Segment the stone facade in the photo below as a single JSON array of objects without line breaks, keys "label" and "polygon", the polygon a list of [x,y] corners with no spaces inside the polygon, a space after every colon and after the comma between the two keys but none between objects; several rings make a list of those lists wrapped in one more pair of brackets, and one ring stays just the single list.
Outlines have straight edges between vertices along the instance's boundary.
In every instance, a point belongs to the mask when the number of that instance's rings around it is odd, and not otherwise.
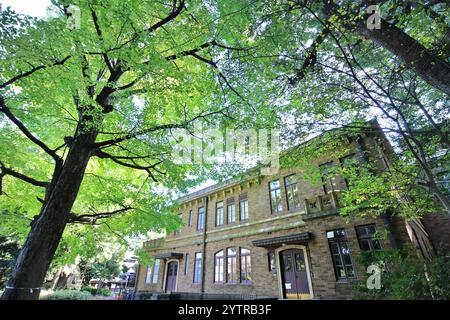
[{"label": "stone facade", "polygon": [[[307,298],[322,299],[346,299],[352,297],[352,283],[354,279],[365,279],[366,271],[355,261],[361,250],[355,227],[374,223],[377,231],[388,229],[390,237],[380,241],[383,248],[397,247],[410,241],[403,220],[398,219],[393,221],[387,217],[371,218],[353,218],[347,221],[339,215],[339,192],[346,187],[344,178],[337,179],[335,190],[327,193],[322,184],[316,185],[302,179],[302,172],[295,168],[280,170],[277,176],[250,177],[240,181],[228,181],[187,196],[180,200],[181,204],[180,211],[184,225],[178,233],[168,235],[164,238],[147,242],[143,247],[159,260],[159,267],[155,276],[154,268],[143,265],[139,267],[137,286],[138,295],[173,292],[199,293],[238,298],[286,298],[288,286],[282,263],[282,251],[289,249],[301,250],[305,256],[307,281],[310,289]],[[215,282],[215,254],[230,247],[250,249],[251,264],[251,282],[242,282],[239,258],[237,268],[238,281],[232,284],[228,283],[226,274],[227,256],[224,256],[224,267],[223,282]],[[353,278],[343,279],[337,277],[327,236],[327,231],[344,228],[351,261],[355,274]],[[385,166],[383,156],[375,146],[377,140],[386,143],[383,136],[379,133],[362,135],[357,141],[348,141],[347,149],[350,154],[364,153],[375,160],[380,170]],[[296,173],[300,207],[289,210],[285,177]],[[282,211],[274,213],[272,209],[269,183],[278,179],[280,184]],[[203,253],[201,280],[194,284],[194,260],[196,253]],[[233,223],[226,223],[228,199],[234,199],[237,220]],[[177,264],[176,285],[168,288],[168,266],[171,262]],[[248,219],[240,221],[240,200],[245,194],[248,202]],[[216,219],[216,205],[222,201],[223,205],[224,224],[218,226]],[[205,227],[201,230],[197,229],[199,208],[205,208]],[[315,160],[317,165],[331,161],[339,165],[342,161],[325,155]],[[257,247],[258,240],[267,239],[275,239],[281,237],[281,242]],[[289,235],[311,235],[309,239],[290,241]],[[269,262],[272,254],[275,260],[275,269],[270,270]]]}]

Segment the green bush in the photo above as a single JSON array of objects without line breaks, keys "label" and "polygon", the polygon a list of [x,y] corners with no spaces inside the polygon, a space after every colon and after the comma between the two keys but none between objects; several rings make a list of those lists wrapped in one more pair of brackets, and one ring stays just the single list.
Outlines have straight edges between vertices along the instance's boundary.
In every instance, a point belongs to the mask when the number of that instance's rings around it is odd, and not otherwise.
[{"label": "green bush", "polygon": [[93,295],[110,296],[112,291],[107,288],[101,288],[99,289],[88,286],[83,286],[81,289],[81,291],[85,291],[88,292]]},{"label": "green bush", "polygon": [[111,294],[111,290],[110,290],[107,288],[102,288],[98,289],[96,294],[98,295],[105,296],[110,296]]},{"label": "green bush", "polygon": [[412,251],[408,254],[402,254],[398,251],[377,251],[379,252],[369,253],[364,252],[358,257],[359,262],[366,267],[371,264],[382,265],[381,282],[381,288],[369,290],[366,285],[366,280],[360,281],[356,286],[362,294],[358,299],[391,300],[417,300],[440,299],[450,299],[450,262],[443,254],[439,254],[431,260],[418,257],[416,253]]},{"label": "green bush", "polygon": [[92,294],[86,291],[70,290],[59,290],[54,293],[44,297],[40,300],[89,300],[93,298]]},{"label": "green bush", "polygon": [[85,291],[90,293],[92,295],[96,295],[97,293],[97,289],[89,286],[83,286],[81,289],[81,291]]}]

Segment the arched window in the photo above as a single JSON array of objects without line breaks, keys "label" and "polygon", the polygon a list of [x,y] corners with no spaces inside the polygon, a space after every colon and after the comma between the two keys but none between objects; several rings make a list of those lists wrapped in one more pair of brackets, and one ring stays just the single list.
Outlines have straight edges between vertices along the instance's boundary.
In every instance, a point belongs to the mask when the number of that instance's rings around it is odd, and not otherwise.
[{"label": "arched window", "polygon": [[241,269],[241,282],[244,283],[251,283],[252,281],[251,266],[251,257],[250,250],[245,248],[240,248]]},{"label": "arched window", "polygon": [[237,252],[236,248],[228,248],[227,251],[227,283],[237,283],[238,279],[237,274]]},{"label": "arched window", "polygon": [[214,278],[214,282],[217,283],[223,283],[224,279],[224,250],[221,250],[215,254],[215,259]]}]

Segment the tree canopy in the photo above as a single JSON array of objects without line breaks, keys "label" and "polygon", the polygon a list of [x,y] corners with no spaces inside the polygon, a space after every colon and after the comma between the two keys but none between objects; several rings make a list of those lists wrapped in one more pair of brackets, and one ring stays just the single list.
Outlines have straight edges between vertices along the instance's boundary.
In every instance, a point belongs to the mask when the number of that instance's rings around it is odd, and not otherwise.
[{"label": "tree canopy", "polygon": [[[194,126],[201,122],[205,128],[278,128],[289,146],[335,127],[360,128],[374,116],[393,143],[397,156],[385,176],[373,176],[369,167],[348,194],[346,214],[355,214],[368,207],[382,210],[395,204],[399,194],[386,191],[401,189],[402,197],[415,200],[413,208],[408,203],[397,208],[406,216],[419,216],[441,208],[450,213],[450,204],[445,186],[449,143],[449,48],[448,7],[444,1],[376,1],[381,15],[380,29],[368,29],[368,1],[292,1],[284,0],[170,1],[52,0],[51,14],[43,20],[18,14],[7,7],[0,15],[0,209],[7,209],[0,222],[0,234],[17,236],[24,245],[11,277],[11,287],[40,287],[50,263],[71,263],[78,256],[92,257],[92,249],[97,244],[115,239],[125,245],[129,239],[150,232],[172,231],[180,225],[174,198],[209,178],[218,180],[236,172],[234,167],[194,163],[178,164],[172,157],[175,130],[181,129],[194,136]],[[11,298],[24,296],[12,289],[5,294]],[[37,275],[32,279],[23,279],[31,269]],[[371,199],[362,204],[357,199]]]}]

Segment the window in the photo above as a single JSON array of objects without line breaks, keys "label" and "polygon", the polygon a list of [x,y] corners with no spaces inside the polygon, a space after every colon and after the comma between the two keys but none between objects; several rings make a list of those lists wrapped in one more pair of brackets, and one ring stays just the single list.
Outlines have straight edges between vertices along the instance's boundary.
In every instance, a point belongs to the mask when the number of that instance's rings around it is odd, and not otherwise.
[{"label": "window", "polygon": [[[348,175],[344,177],[345,183],[347,188],[351,187],[350,186],[350,180],[348,177],[349,173],[356,169],[357,171],[358,169],[359,160],[356,154],[351,154],[340,159],[340,162],[342,167],[344,171],[344,175]],[[351,171],[346,174],[346,172],[345,171]]]},{"label": "window", "polygon": [[188,226],[192,226],[193,220],[193,215],[192,210],[189,210],[188,222]]},{"label": "window", "polygon": [[336,178],[336,175],[337,167],[333,162],[329,162],[319,166],[320,171],[322,176],[323,189],[326,194],[334,191],[338,189]]},{"label": "window", "polygon": [[204,229],[205,211],[204,207],[200,207],[198,210],[197,228],[197,230],[202,230]]},{"label": "window", "polygon": [[185,254],[184,267],[184,275],[187,275],[188,274],[189,262],[189,253],[187,253]]},{"label": "window", "polygon": [[349,249],[345,231],[344,229],[338,229],[336,230],[328,231],[327,234],[328,241],[331,253],[336,276],[337,280],[344,280],[355,277],[354,269],[352,263],[350,256],[350,251]]},{"label": "window", "polygon": [[243,248],[240,249],[241,269],[241,282],[244,283],[251,283],[252,281],[251,266],[251,259],[250,250]]},{"label": "window", "polygon": [[[176,236],[180,234],[182,232],[180,231],[182,230],[178,229],[174,231],[174,236]],[[182,214],[180,214],[182,213],[178,214],[179,218],[182,219]]]},{"label": "window", "polygon": [[160,263],[160,259],[156,259],[154,264],[153,271],[153,275],[152,282],[153,284],[157,284],[158,283],[158,279]]},{"label": "window", "polygon": [[234,202],[234,198],[231,198],[227,200],[227,223],[235,223],[236,219],[235,206]]},{"label": "window", "polygon": [[202,268],[202,254],[201,252],[197,252],[196,254],[195,252],[194,271],[193,283],[199,283],[201,282]]},{"label": "window", "polygon": [[224,221],[223,203],[222,201],[216,203],[216,226],[218,226],[223,225]]},{"label": "window", "polygon": [[145,283],[146,284],[150,284],[151,278],[151,268],[150,264],[147,268],[146,272]]},{"label": "window", "polygon": [[237,253],[235,248],[228,248],[227,251],[227,283],[236,283],[237,281]]},{"label": "window", "polygon": [[269,252],[268,255],[268,270],[271,272],[275,273],[276,271],[275,257],[275,253],[273,252]]},{"label": "window", "polygon": [[366,251],[372,251],[379,250],[381,249],[381,245],[378,239],[373,239],[373,235],[375,234],[376,230],[375,224],[372,224],[368,225],[356,226],[356,231],[360,248],[361,250]]},{"label": "window", "polygon": [[272,213],[277,213],[282,211],[283,210],[281,200],[281,191],[280,184],[279,180],[276,180],[269,183],[271,206]]},{"label": "window", "polygon": [[215,254],[215,258],[214,277],[214,282],[217,283],[223,283],[224,277],[224,250],[221,250]]},{"label": "window", "polygon": [[300,201],[297,182],[297,178],[295,174],[291,175],[284,178],[285,182],[286,195],[288,207],[288,211],[289,210],[295,209],[300,207]]},{"label": "window", "polygon": [[249,216],[248,201],[247,194],[245,194],[240,196],[240,220],[243,221],[248,220]]}]

